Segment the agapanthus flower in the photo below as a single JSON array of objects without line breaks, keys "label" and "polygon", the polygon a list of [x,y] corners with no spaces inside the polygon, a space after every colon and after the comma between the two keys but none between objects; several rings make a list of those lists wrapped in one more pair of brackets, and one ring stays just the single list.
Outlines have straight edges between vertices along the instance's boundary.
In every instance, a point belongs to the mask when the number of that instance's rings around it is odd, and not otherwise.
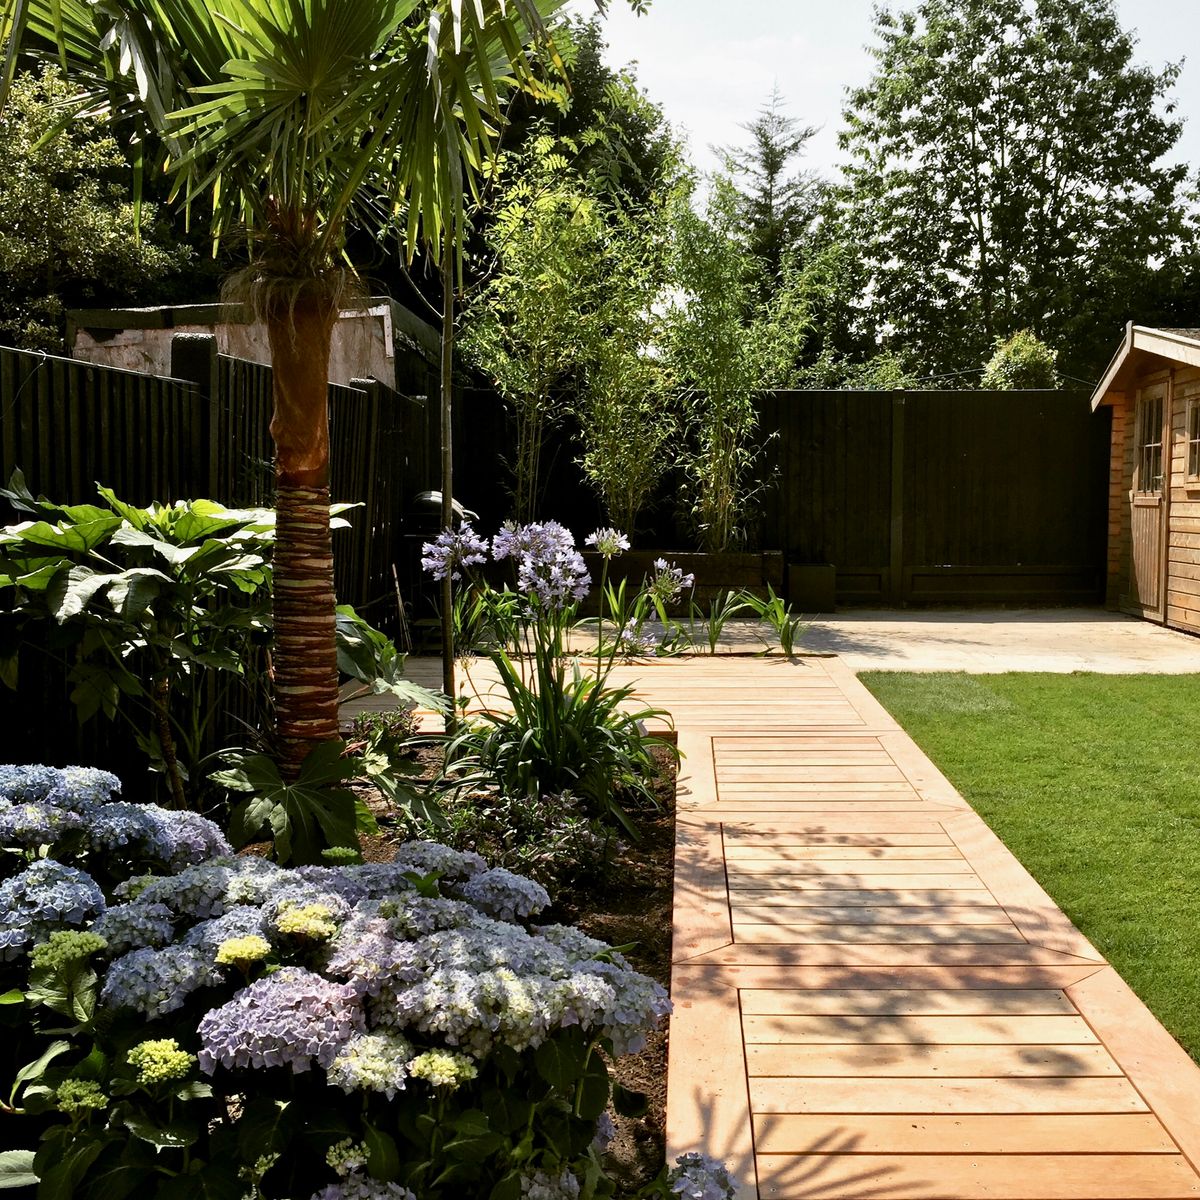
[{"label": "agapanthus flower", "polygon": [[309,1070],[315,1063],[327,1069],[350,1036],[365,1029],[362,1010],[353,988],[327,980],[301,967],[286,967],[243,988],[229,1002],[207,1013],[198,1026],[203,1048],[199,1057],[202,1070],[211,1075],[219,1064],[228,1068],[289,1066],[296,1074]]},{"label": "agapanthus flower", "polygon": [[501,921],[511,921],[537,914],[549,906],[550,897],[542,886],[533,881],[502,868],[493,868],[475,876],[457,888],[459,896],[486,914]]},{"label": "agapanthus flower", "polygon": [[109,907],[93,924],[92,929],[107,941],[109,955],[115,957],[134,949],[149,947],[159,948],[168,944],[174,936],[172,911],[164,904],[139,899]]},{"label": "agapanthus flower", "polygon": [[328,1070],[327,1077],[330,1085],[339,1087],[348,1093],[355,1091],[371,1091],[384,1094],[390,1101],[396,1092],[404,1089],[413,1047],[404,1037],[395,1034],[379,1033],[367,1033],[352,1037],[338,1052]]},{"label": "agapanthus flower", "polygon": [[84,872],[48,858],[33,863],[18,874],[0,883],[0,961],[15,958],[28,946],[43,943],[56,929],[81,926],[104,910],[105,904],[103,893],[92,878]]},{"label": "agapanthus flower", "polygon": [[596,530],[585,538],[585,545],[590,545],[608,561],[631,548],[628,536],[610,527],[603,527]]},{"label": "agapanthus flower", "polygon": [[59,1084],[54,1094],[55,1105],[61,1111],[71,1117],[77,1117],[89,1112],[106,1110],[109,1105],[109,1098],[98,1084],[89,1080],[70,1078]]},{"label": "agapanthus flower", "polygon": [[670,1193],[686,1200],[735,1200],[738,1188],[737,1181],[729,1172],[725,1164],[714,1158],[700,1153],[693,1152],[679,1156],[674,1167],[668,1172],[667,1185]]},{"label": "agapanthus flower", "polygon": [[488,545],[487,540],[479,536],[469,523],[463,523],[458,530],[443,530],[433,542],[422,544],[422,568],[430,573],[435,580],[442,580],[448,576],[453,580],[461,580],[463,568],[486,562]]},{"label": "agapanthus flower", "polygon": [[440,1050],[430,1050],[419,1055],[408,1062],[408,1072],[412,1077],[423,1080],[434,1087],[443,1087],[453,1090],[479,1076],[476,1060],[465,1054]]},{"label": "agapanthus flower", "polygon": [[684,591],[694,586],[695,576],[690,573],[685,574],[682,569],[670,563],[664,558],[658,558],[653,564],[655,574],[648,584],[647,589],[653,597],[665,605],[677,601]]},{"label": "agapanthus flower", "polygon": [[565,1169],[557,1174],[553,1174],[540,1170],[521,1176],[520,1183],[522,1200],[577,1200],[581,1192],[581,1186],[578,1178],[569,1171]]},{"label": "agapanthus flower", "polygon": [[517,588],[541,608],[557,611],[568,604],[582,600],[590,590],[591,582],[584,560],[575,545],[573,535],[558,522],[548,521],[519,526],[506,524],[492,541],[493,556],[498,560],[510,557],[517,559]]},{"label": "agapanthus flower", "polygon": [[143,948],[132,951],[118,959],[110,966],[101,993],[102,1002],[112,1008],[133,1008],[151,1020],[179,1009],[193,992],[221,981],[209,954],[194,946],[170,945],[160,949]]},{"label": "agapanthus flower", "polygon": [[133,1047],[128,1053],[127,1061],[137,1071],[139,1083],[148,1086],[181,1080],[187,1077],[198,1060],[195,1055],[181,1049],[176,1039],[148,1039]]}]

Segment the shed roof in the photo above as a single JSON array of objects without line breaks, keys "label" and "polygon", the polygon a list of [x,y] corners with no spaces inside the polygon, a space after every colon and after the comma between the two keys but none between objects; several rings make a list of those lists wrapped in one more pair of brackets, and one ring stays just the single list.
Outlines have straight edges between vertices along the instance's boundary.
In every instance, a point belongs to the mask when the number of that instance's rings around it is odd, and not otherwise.
[{"label": "shed roof", "polygon": [[1139,326],[1130,322],[1126,328],[1125,337],[1093,393],[1091,399],[1092,409],[1116,400],[1110,394],[1122,392],[1141,364],[1149,357],[1200,367],[1200,328],[1158,328]]}]

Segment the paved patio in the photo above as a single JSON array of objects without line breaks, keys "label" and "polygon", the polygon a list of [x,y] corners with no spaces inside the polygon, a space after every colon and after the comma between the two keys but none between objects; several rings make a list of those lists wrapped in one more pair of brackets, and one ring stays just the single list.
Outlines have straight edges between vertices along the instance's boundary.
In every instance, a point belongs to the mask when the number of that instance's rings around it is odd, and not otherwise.
[{"label": "paved patio", "polygon": [[[838,654],[852,670],[965,671],[979,673],[1018,671],[1186,674],[1200,671],[1200,638],[1129,616],[1100,609],[1040,609],[1020,610],[850,610],[814,616],[798,644],[801,651]],[[728,651],[752,651],[762,648],[762,629],[754,623],[738,621],[727,625],[721,647]]]},{"label": "paved patio", "polygon": [[699,1148],[731,1162],[748,1197],[1063,1200],[1200,1196],[1200,1070],[843,663],[834,659],[707,658],[621,667],[621,682],[638,681],[641,697],[674,711],[684,758],[679,784],[668,1113],[669,1155]]}]

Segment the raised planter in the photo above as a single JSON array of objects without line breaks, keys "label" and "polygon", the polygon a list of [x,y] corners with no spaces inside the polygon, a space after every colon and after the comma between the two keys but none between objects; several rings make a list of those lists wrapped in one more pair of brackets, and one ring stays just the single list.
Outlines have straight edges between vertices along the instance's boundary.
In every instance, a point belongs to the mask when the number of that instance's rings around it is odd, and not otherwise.
[{"label": "raised planter", "polygon": [[[697,553],[660,550],[626,552],[612,560],[608,568],[608,579],[615,584],[626,578],[631,589],[637,587],[644,578],[653,574],[655,560],[664,559],[687,574],[695,574],[695,601],[704,607],[720,592],[745,590],[765,599],[769,585],[778,596],[784,594],[785,564],[782,552],[743,553],[739,552]],[[598,586],[603,567],[603,558],[588,551],[584,556],[593,579]],[[595,611],[595,591],[587,604]]]}]

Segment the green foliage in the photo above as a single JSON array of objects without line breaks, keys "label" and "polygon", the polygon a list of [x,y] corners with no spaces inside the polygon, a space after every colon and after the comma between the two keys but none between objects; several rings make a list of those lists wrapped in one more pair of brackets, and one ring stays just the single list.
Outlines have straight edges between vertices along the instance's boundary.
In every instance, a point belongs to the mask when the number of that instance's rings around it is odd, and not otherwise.
[{"label": "green foliage", "polygon": [[[0,677],[11,689],[47,653],[63,666],[79,721],[101,716],[121,723],[168,785],[173,805],[200,805],[204,762],[215,716],[239,696],[248,704],[251,723],[262,731],[269,725],[268,657],[272,641],[270,565],[275,533],[274,512],[266,509],[236,510],[205,500],[139,507],[124,503],[107,488],[99,487],[101,505],[59,505],[31,494],[18,470],[2,494],[36,519],[0,528],[0,591],[13,613],[7,656],[0,664]],[[436,707],[437,698],[402,677],[403,659],[389,639],[344,605],[337,615],[338,665],[344,675],[361,683],[362,690]]]},{"label": "green foliage", "polygon": [[655,306],[665,284],[668,238],[667,211],[655,198],[648,207],[611,213],[604,265],[605,281],[600,303],[589,325],[582,383],[574,409],[583,452],[580,462],[585,477],[600,497],[609,523],[634,535],[639,518],[677,458],[681,429],[680,416],[660,362],[650,352],[661,336]]},{"label": "green foliage", "polygon": [[798,640],[808,627],[803,618],[793,612],[789,603],[775,594],[772,586],[768,583],[766,599],[744,592],[745,606],[755,613],[761,621],[766,623],[773,632],[780,646],[782,653],[790,657],[794,654]]},{"label": "green foliage", "polygon": [[507,796],[531,798],[569,793],[583,799],[592,815],[620,825],[633,837],[637,830],[625,807],[624,796],[654,804],[648,779],[656,772],[651,750],[670,743],[645,731],[644,722],[666,714],[650,708],[633,709],[628,704],[635,692],[632,687],[614,687],[582,670],[578,661],[568,666],[551,643],[536,638],[530,667],[500,651],[491,656],[511,712],[485,713],[475,722],[466,724],[447,744],[448,776],[470,783],[491,782]]},{"label": "green foliage", "polygon": [[728,180],[716,177],[704,217],[694,211],[685,195],[675,199],[671,278],[677,291],[664,320],[666,359],[683,399],[690,442],[683,461],[690,513],[703,549],[719,552],[747,539],[746,523],[758,490],[752,481],[752,468],[758,456],[756,397],[785,381],[808,324],[801,297],[795,290],[781,290],[767,306],[757,298],[758,264],[743,242],[737,198]]},{"label": "green foliage", "polygon": [[803,154],[807,142],[818,131],[816,126],[802,126],[783,111],[784,97],[776,85],[755,119],[740,126],[750,134],[750,145],[744,148],[728,147],[722,150],[726,170],[736,190],[742,230],[750,250],[764,265],[765,296],[776,287],[787,258],[795,253],[815,213],[821,189],[811,171],[788,175],[790,161]]},{"label": "green foliage", "polygon": [[219,756],[225,767],[211,776],[212,782],[248,796],[232,810],[229,831],[233,844],[241,846],[262,837],[270,838],[274,856],[280,863],[319,864],[325,849],[358,846],[358,833],[377,833],[377,826],[367,807],[348,788],[339,786],[357,774],[357,763],[344,755],[345,744],[338,741],[318,744],[305,759],[296,780],[284,781],[277,765],[269,756],[241,750],[227,750]]},{"label": "green foliage", "polygon": [[[166,774],[173,803],[185,807],[184,783],[196,773],[215,703],[226,703],[234,686],[255,695],[263,685],[270,634],[268,557],[273,533],[273,514],[266,510],[232,510],[205,500],[142,508],[123,503],[108,488],[99,488],[102,505],[61,506],[31,495],[18,471],[3,495],[38,519],[0,529],[0,591],[8,593],[19,632],[5,677],[12,687],[19,687],[19,661],[47,651],[66,665],[71,697],[81,722],[100,714],[123,721],[156,770]],[[205,691],[209,680],[219,683],[215,697]]]},{"label": "green foliage", "polygon": [[875,76],[850,94],[840,143],[848,153],[844,217],[847,242],[860,248],[866,275],[864,319],[884,333],[885,348],[912,351],[927,375],[971,370],[984,359],[998,336],[1027,327],[1070,352],[1062,364],[1068,373],[1088,377],[1103,364],[1126,316],[1137,316],[1161,262],[1163,270],[1190,245],[1181,190],[1187,167],[1162,162],[1180,135],[1180,121],[1169,115],[1177,65],[1157,71],[1135,63],[1135,39],[1121,28],[1111,0],[967,0],[922,0],[909,10],[875,9]]},{"label": "green foliage", "polygon": [[1021,330],[1006,339],[998,339],[995,352],[985,366],[981,382],[981,388],[993,390],[1007,390],[1027,388],[1053,388],[1057,386],[1057,353],[1038,338],[1031,330]]},{"label": "green foliage", "polygon": [[585,806],[572,795],[512,795],[499,791],[473,791],[465,789],[446,801],[444,826],[429,832],[450,845],[482,854],[490,863],[533,879],[552,891],[565,883],[601,884],[619,844],[614,827],[588,815]]},{"label": "green foliage", "polygon": [[0,118],[0,228],[0,341],[23,348],[61,353],[65,307],[118,299],[145,304],[191,261],[191,251],[170,242],[152,205],[143,203],[138,222],[129,190],[130,169],[102,120],[93,117],[73,122],[61,136],[49,136],[61,122],[74,90],[56,66],[47,66],[40,74],[26,73],[16,79]]}]

